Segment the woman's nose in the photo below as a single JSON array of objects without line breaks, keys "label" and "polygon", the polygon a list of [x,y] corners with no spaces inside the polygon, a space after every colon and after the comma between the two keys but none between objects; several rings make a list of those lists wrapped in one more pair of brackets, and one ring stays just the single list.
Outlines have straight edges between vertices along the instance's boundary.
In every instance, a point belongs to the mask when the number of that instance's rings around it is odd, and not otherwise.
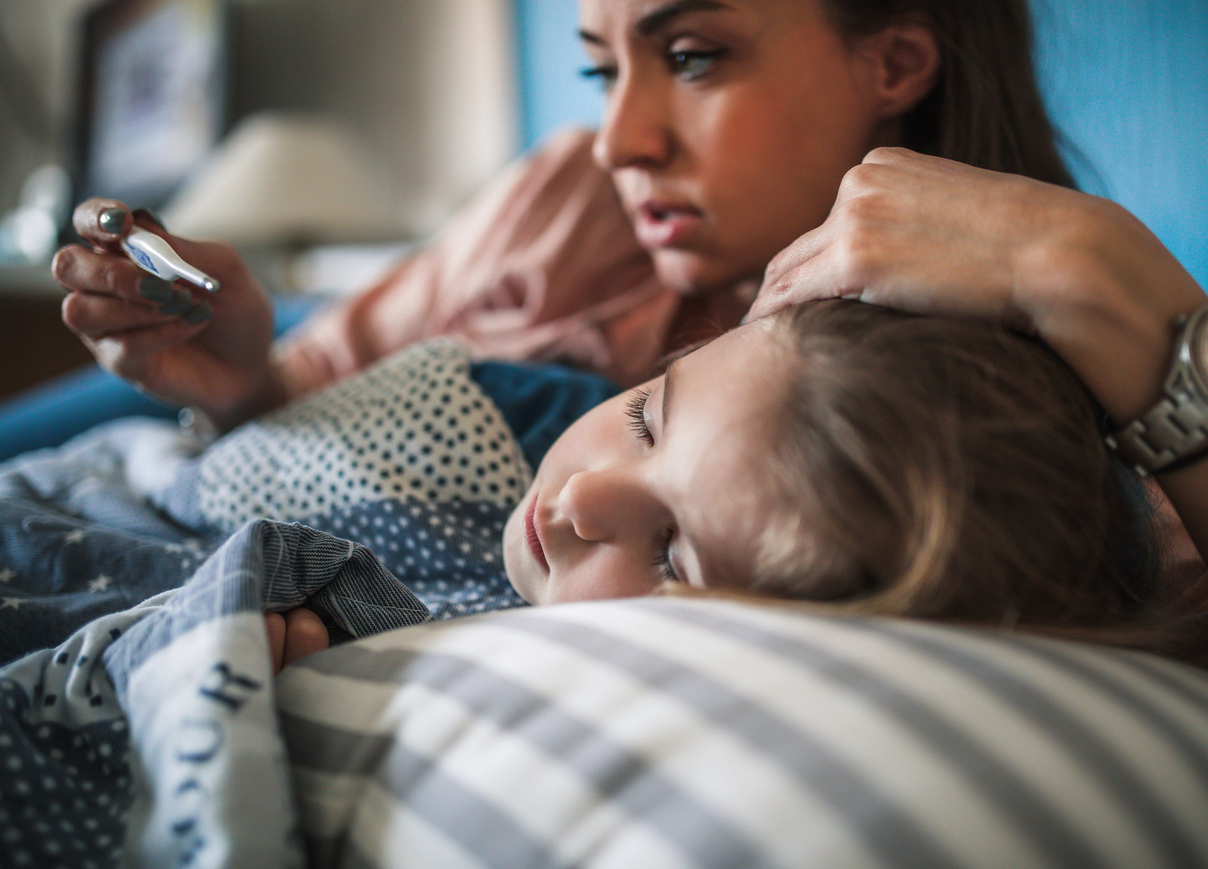
[{"label": "woman's nose", "polygon": [[576,473],[567,480],[560,493],[558,505],[561,513],[568,519],[575,533],[580,539],[592,542],[616,542],[635,528],[651,526],[655,521],[653,513],[654,501],[644,490],[641,483],[618,471],[610,470],[590,470]]},{"label": "woman's nose", "polygon": [[593,155],[596,162],[605,172],[635,166],[656,166],[666,163],[671,157],[675,147],[666,104],[661,94],[653,85],[645,84],[634,75],[621,75],[614,84],[608,97],[601,125],[594,140]]}]

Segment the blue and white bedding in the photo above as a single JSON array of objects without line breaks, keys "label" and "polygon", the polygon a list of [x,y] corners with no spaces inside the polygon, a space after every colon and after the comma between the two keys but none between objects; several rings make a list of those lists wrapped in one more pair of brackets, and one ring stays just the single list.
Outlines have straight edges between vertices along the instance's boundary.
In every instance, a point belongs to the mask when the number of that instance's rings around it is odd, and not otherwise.
[{"label": "blue and white bedding", "polygon": [[1143,654],[918,623],[824,618],[797,609],[726,601],[647,598],[518,609],[376,635],[303,660],[278,679],[278,704],[312,867],[510,867],[779,869],[951,869],[1201,867],[1208,865],[1208,674]]},{"label": "blue and white bedding", "polygon": [[263,613],[305,604],[320,614],[336,641],[471,612],[522,605],[502,572],[502,524],[528,484],[529,464],[499,410],[470,376],[467,353],[452,342],[436,342],[398,355],[356,377],[213,442],[162,421],[125,420],[98,428],[60,449],[24,456],[0,467],[0,745],[0,849],[2,865],[111,865],[122,848],[145,851],[149,865],[181,865],[217,851],[233,865],[285,865],[299,858],[282,748],[275,724]]},{"label": "blue and white bedding", "polygon": [[[59,450],[0,467],[0,641],[7,657],[34,650],[0,668],[0,867],[383,867],[825,867],[1201,867],[1208,864],[1208,675],[1153,656],[977,631],[875,620],[842,620],[725,600],[640,599],[504,610],[449,621],[431,618],[506,603],[503,590],[484,582],[468,599],[409,568],[437,552],[445,568],[490,574],[491,513],[515,496],[501,460],[461,479],[492,480],[509,492],[496,501],[444,486],[407,500],[406,456],[367,448],[356,410],[386,383],[354,400],[347,391],[267,420],[210,447],[171,427],[122,422]],[[349,636],[369,632],[271,676],[262,612],[304,601]],[[465,357],[441,352],[391,361],[411,384],[418,365],[442,397],[448,370],[464,371]],[[356,497],[315,483],[353,473]],[[418,457],[444,456],[419,427]],[[286,521],[255,518],[264,509]]]},{"label": "blue and white bedding", "polygon": [[[136,865],[163,866],[187,865],[276,866],[300,865],[284,751],[277,728],[263,616],[264,608],[290,606],[325,595],[336,600],[364,589],[397,582],[367,550],[301,525],[261,521],[248,524],[218,547],[180,588],[164,591],[135,606],[94,619],[56,647],[29,654],[0,670],[0,741],[6,758],[0,774],[0,844],[8,866],[114,866],[125,849]],[[430,619],[426,607],[402,588],[397,612],[402,624]]]}]

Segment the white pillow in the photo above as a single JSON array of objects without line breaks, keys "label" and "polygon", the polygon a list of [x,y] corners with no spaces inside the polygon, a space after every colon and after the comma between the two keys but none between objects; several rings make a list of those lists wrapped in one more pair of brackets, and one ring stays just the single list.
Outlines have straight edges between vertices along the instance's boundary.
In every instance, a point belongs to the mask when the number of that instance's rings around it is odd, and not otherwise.
[{"label": "white pillow", "polygon": [[1003,634],[886,620],[836,620],[735,602],[647,598],[510,611],[392,632],[341,646],[286,669],[278,679],[279,704],[313,866],[424,867],[445,866],[704,867],[1015,867],[1151,867],[1208,865],[1208,674],[1151,656]]}]

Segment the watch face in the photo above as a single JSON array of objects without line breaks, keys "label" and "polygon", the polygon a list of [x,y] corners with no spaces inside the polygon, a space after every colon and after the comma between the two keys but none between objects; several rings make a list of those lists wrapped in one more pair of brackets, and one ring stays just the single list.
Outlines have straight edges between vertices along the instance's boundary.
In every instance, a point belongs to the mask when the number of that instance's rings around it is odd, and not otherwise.
[{"label": "watch face", "polygon": [[1205,311],[1194,314],[1186,336],[1186,343],[1187,361],[1192,375],[1200,392],[1201,400],[1208,398],[1208,318]]}]

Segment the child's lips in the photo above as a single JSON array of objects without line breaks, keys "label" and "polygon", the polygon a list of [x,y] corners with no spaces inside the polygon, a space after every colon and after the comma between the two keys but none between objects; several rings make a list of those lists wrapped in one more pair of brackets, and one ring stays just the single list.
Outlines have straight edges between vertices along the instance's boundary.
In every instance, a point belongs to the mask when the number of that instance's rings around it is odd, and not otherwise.
[{"label": "child's lips", "polygon": [[548,574],[549,566],[541,541],[537,523],[537,505],[538,497],[534,496],[526,512],[524,522],[527,546],[535,559]]}]

